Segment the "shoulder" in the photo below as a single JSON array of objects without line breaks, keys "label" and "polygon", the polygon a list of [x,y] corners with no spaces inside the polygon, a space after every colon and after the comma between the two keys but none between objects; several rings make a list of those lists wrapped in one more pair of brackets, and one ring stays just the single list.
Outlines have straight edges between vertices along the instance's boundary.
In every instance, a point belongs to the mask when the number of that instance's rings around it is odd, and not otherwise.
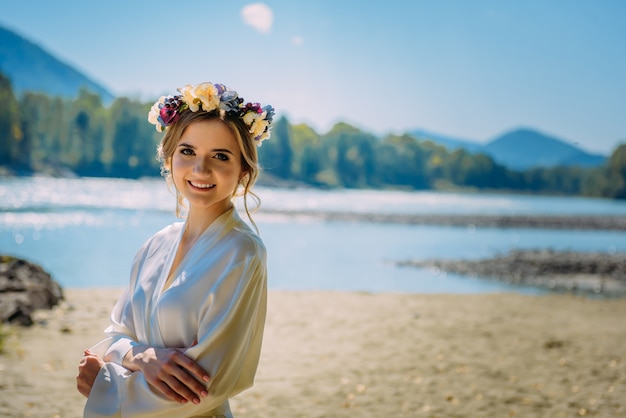
[{"label": "shoulder", "polygon": [[157,232],[145,241],[139,250],[136,256],[148,257],[164,245],[171,245],[172,240],[175,240],[179,235],[183,226],[183,222],[178,222],[167,226]]},{"label": "shoulder", "polygon": [[266,249],[261,237],[252,230],[249,225],[239,218],[239,216],[234,216],[233,219],[234,224],[225,237],[226,241],[243,257],[257,257],[263,260],[266,258]]},{"label": "shoulder", "polygon": [[165,227],[157,232],[151,237],[149,238],[147,242],[163,240],[166,240],[173,236],[173,237],[177,237],[181,231],[183,227],[184,223],[182,222],[176,222]]}]

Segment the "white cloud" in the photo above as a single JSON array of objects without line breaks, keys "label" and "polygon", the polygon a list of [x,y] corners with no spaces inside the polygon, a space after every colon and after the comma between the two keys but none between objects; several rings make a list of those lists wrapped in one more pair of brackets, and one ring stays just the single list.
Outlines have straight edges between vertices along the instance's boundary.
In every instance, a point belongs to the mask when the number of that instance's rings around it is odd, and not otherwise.
[{"label": "white cloud", "polygon": [[302,37],[300,36],[295,36],[291,39],[291,43],[295,46],[299,46],[302,45],[304,41]]},{"label": "white cloud", "polygon": [[269,33],[273,23],[273,12],[268,6],[262,3],[252,3],[242,8],[241,15],[245,23],[262,33]]}]

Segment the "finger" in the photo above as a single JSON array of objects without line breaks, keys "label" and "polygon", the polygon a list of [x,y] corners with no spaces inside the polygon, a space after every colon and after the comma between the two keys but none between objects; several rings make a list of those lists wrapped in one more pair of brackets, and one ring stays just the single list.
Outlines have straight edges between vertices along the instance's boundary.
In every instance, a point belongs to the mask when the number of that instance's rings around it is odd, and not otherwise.
[{"label": "finger", "polygon": [[175,375],[180,380],[191,385],[197,389],[196,391],[199,396],[204,386],[201,382],[206,382],[210,379],[208,373],[192,359],[177,351],[173,351],[169,356],[164,371],[169,374]]},{"label": "finger", "polygon": [[84,367],[89,368],[92,370],[101,368],[104,364],[102,360],[97,356],[93,355],[91,355],[84,357],[80,364],[84,364]]},{"label": "finger", "polygon": [[197,397],[193,390],[179,380],[184,379],[193,381],[196,380],[174,362],[176,356],[169,354],[167,361],[156,371],[156,375],[151,373],[146,376],[150,384],[157,388],[169,398],[177,402],[188,401],[194,401]]},{"label": "finger", "polygon": [[180,361],[170,373],[195,393],[195,395],[202,398],[208,395],[204,381],[205,382],[209,380],[208,376],[205,371],[192,360],[183,355]]},{"label": "finger", "polygon": [[171,389],[169,385],[159,379],[158,381],[154,382],[153,386],[154,386],[160,391],[168,398],[171,400],[184,404],[188,403],[188,399],[182,396],[178,393]]},{"label": "finger", "polygon": [[178,394],[183,397],[187,400],[196,404],[200,402],[199,396],[195,393],[193,389],[189,387],[189,386],[173,376],[170,376],[166,382],[169,387]]},{"label": "finger", "polygon": [[90,385],[86,382],[79,376],[78,375],[76,379],[77,381],[77,389],[79,393],[86,397],[88,397],[90,393],[91,389],[91,385]]},{"label": "finger", "polygon": [[207,372],[196,362],[183,354],[182,354],[175,359],[178,365],[189,372],[193,376],[200,381],[208,382],[209,376]]},{"label": "finger", "polygon": [[165,368],[161,377],[172,389],[190,401],[197,403],[199,402],[200,398],[206,397],[208,393],[205,386],[186,370],[177,365],[168,365],[169,367]]}]

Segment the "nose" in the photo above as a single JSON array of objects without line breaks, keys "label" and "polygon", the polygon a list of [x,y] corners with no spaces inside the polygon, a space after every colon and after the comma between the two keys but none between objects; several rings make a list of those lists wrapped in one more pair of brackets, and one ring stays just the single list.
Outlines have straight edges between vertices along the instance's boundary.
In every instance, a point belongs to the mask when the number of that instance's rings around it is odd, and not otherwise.
[{"label": "nose", "polygon": [[199,174],[206,174],[210,172],[211,170],[211,159],[209,158],[198,158],[195,165],[193,169],[194,173]]}]

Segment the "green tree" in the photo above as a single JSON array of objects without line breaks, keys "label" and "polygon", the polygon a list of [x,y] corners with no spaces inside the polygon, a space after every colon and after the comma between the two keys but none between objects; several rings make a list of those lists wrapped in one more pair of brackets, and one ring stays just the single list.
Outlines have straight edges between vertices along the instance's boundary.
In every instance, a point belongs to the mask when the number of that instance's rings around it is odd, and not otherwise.
[{"label": "green tree", "polygon": [[148,112],[149,106],[124,98],[118,98],[112,103],[109,114],[111,138],[110,147],[104,150],[104,161],[108,162],[107,175],[135,178],[148,175],[158,175],[159,171],[156,159],[156,146],[158,139],[153,126],[146,122],[146,116]]},{"label": "green tree", "polygon": [[110,110],[110,116],[112,123],[112,135],[111,146],[112,156],[110,164],[110,173],[116,176],[128,177],[132,174],[131,165],[133,168],[136,164],[134,157],[134,146],[133,142],[138,135],[138,128],[137,121],[133,114],[132,104],[130,100],[126,98],[118,98],[113,103]]},{"label": "green tree", "polygon": [[320,147],[321,142],[319,134],[306,124],[291,125],[291,141],[293,153],[292,170],[293,176],[298,179],[312,184],[316,184],[316,177],[322,169]]},{"label": "green tree", "polygon": [[23,139],[22,124],[20,119],[18,102],[14,95],[9,79],[0,73],[0,165],[10,166],[15,164],[15,161],[24,150],[20,150],[20,143]]},{"label": "green tree", "polygon": [[346,187],[367,187],[373,182],[373,151],[376,141],[375,137],[345,123],[337,123],[323,138],[322,142],[323,156],[325,153],[327,160],[325,167],[327,175],[334,174],[325,180],[327,181],[334,177],[339,185]]},{"label": "green tree", "polygon": [[626,144],[621,144],[612,154],[608,162],[608,176],[610,180],[610,185],[609,196],[612,197],[622,199],[626,199]]},{"label": "green tree", "polygon": [[423,189],[428,187],[428,180],[426,176],[426,155],[420,143],[414,137],[407,135],[398,136],[394,135],[389,135],[383,139],[382,143],[377,146],[375,163],[377,178],[382,184],[398,186],[408,186],[415,189]]},{"label": "green tree", "polygon": [[285,117],[281,117],[276,121],[272,131],[272,135],[270,140],[263,143],[259,150],[259,154],[260,162],[265,171],[284,179],[289,179],[292,175],[293,152],[291,142],[291,129],[288,121]]},{"label": "green tree", "polygon": [[71,103],[69,111],[72,128],[71,131],[74,146],[78,149],[78,157],[75,167],[76,171],[82,175],[97,175],[103,171],[103,165],[101,158],[104,148],[104,128],[105,110],[99,96],[82,88],[77,98]]}]

